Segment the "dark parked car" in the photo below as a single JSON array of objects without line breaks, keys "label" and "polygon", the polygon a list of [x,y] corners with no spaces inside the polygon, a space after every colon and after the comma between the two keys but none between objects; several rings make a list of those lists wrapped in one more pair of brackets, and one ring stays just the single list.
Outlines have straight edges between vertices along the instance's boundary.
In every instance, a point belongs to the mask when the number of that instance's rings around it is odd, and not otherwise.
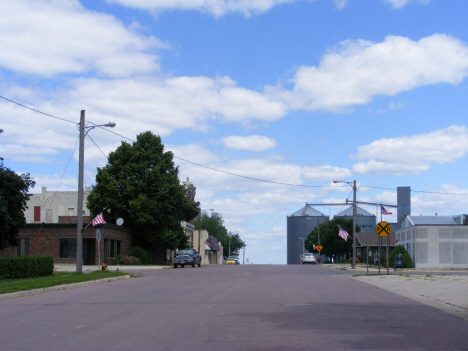
[{"label": "dark parked car", "polygon": [[198,252],[194,249],[182,249],[184,250],[179,250],[175,257],[173,265],[175,269],[179,264],[183,269],[185,265],[190,265],[195,268],[195,265],[201,266],[201,255],[197,253]]}]

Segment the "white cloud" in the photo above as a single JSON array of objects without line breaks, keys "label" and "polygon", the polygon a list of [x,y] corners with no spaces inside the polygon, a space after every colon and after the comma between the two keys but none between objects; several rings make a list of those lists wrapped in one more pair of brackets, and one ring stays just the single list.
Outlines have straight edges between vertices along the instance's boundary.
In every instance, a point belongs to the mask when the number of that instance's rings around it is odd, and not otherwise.
[{"label": "white cloud", "polygon": [[435,215],[436,212],[439,215],[456,215],[466,213],[466,209],[468,208],[468,189],[459,187],[461,186],[450,184],[442,184],[439,188],[429,190],[433,193],[421,193],[412,191],[411,202],[411,211],[413,215]]},{"label": "white cloud", "polygon": [[269,138],[264,136],[253,135],[244,137],[240,136],[230,136],[222,138],[221,140],[224,144],[226,148],[237,150],[245,150],[255,152],[260,152],[276,147],[276,142],[273,138]]},{"label": "white cloud", "polygon": [[230,13],[240,13],[246,17],[256,14],[260,14],[265,12],[278,5],[295,2],[297,0],[207,0],[124,0],[105,0],[110,3],[117,3],[129,7],[153,11],[174,10],[195,10],[210,13],[216,17],[223,16]]},{"label": "white cloud", "polygon": [[391,174],[395,175],[412,174],[417,174],[426,171],[434,164],[438,164],[453,163],[467,154],[468,150],[468,129],[464,126],[450,126],[448,128],[427,133],[412,136],[377,140],[368,145],[359,147],[356,157],[357,160],[370,159],[369,161],[358,163],[353,166],[353,171],[357,173]]},{"label": "white cloud", "polygon": [[412,2],[423,4],[427,4],[433,0],[385,0],[386,2],[391,3],[394,8],[398,9],[403,7],[409,3]]},{"label": "white cloud", "polygon": [[334,0],[335,6],[337,9],[341,10],[345,8],[346,4],[349,1],[347,0]]},{"label": "white cloud", "polygon": [[41,0],[37,1],[15,0],[15,1],[0,1],[0,68],[22,73],[48,77],[64,73],[81,74],[95,70],[100,75],[115,77],[125,77],[140,73],[149,73],[159,68],[158,58],[154,53],[155,49],[166,46],[156,38],[142,36],[128,29],[120,21],[109,15],[86,10],[77,0]]},{"label": "white cloud", "polygon": [[318,166],[314,167],[304,167],[303,174],[304,178],[311,181],[323,181],[339,179],[347,178],[351,176],[351,172],[348,169],[330,166]]},{"label": "white cloud", "polygon": [[[456,84],[462,82],[468,74],[468,47],[460,41],[450,36],[443,34],[436,34],[414,41],[404,37],[388,36],[382,43],[374,43],[362,40],[350,40],[342,42],[337,49],[327,53],[321,61],[318,67],[300,66],[292,80],[295,85],[292,91],[276,91],[286,101],[292,109],[320,110],[329,111],[342,111],[355,105],[367,104],[376,96],[390,96],[422,86],[433,84],[445,83]],[[273,94],[275,89],[270,86],[267,90]]]}]

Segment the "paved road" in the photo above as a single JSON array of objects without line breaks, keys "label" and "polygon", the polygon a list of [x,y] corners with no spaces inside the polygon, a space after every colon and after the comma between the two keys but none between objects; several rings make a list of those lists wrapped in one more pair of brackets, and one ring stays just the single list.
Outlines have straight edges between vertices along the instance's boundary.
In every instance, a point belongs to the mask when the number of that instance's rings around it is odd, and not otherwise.
[{"label": "paved road", "polygon": [[453,350],[468,349],[468,322],[457,316],[382,289],[350,277],[353,272],[336,270],[320,266],[243,265],[177,269],[143,270],[140,278],[122,280],[0,302],[0,350],[81,350],[85,349],[114,350],[316,350],[322,349],[335,350]]}]

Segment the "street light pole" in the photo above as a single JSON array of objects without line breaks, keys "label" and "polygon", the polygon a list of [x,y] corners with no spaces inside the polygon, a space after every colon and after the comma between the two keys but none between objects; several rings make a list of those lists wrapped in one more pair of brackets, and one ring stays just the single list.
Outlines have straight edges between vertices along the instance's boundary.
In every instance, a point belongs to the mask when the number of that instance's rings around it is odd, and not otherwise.
[{"label": "street light pole", "polygon": [[356,181],[355,179],[352,183],[350,182],[341,181],[337,180],[334,180],[333,183],[345,183],[349,185],[353,188],[353,251],[352,256],[353,254],[352,261],[352,269],[356,269],[356,211],[356,190],[357,192],[356,185]]},{"label": "street light pole", "polygon": [[353,183],[353,231],[353,262],[352,269],[355,269],[356,267],[356,180],[354,180]]},{"label": "street light pole", "polygon": [[78,186],[78,194],[77,217],[77,241],[76,264],[76,273],[82,273],[82,258],[83,254],[82,249],[82,241],[83,219],[83,212],[84,190],[83,185],[84,163],[84,139],[87,133],[92,129],[98,127],[109,127],[113,128],[116,124],[110,122],[106,124],[100,125],[94,125],[89,127],[85,127],[85,110],[82,110],[80,119],[79,128],[80,135],[79,156],[79,163]]}]

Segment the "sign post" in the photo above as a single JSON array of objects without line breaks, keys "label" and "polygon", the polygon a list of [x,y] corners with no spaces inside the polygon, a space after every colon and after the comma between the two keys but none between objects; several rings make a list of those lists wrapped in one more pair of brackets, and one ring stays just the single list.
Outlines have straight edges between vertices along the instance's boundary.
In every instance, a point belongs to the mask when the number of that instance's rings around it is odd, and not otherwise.
[{"label": "sign post", "polygon": [[99,269],[98,267],[99,271],[101,269],[100,254],[100,245],[101,237],[101,233],[100,229],[97,229],[96,232],[96,239],[98,243],[98,255]]},{"label": "sign post", "polygon": [[[392,228],[390,224],[388,222],[382,221],[377,224],[377,225],[375,229],[377,234],[379,235],[379,243],[380,241],[380,237],[387,237],[386,257],[387,263],[387,274],[389,274],[389,237],[388,237],[391,232]],[[379,253],[379,274],[380,272],[380,251]]]}]

